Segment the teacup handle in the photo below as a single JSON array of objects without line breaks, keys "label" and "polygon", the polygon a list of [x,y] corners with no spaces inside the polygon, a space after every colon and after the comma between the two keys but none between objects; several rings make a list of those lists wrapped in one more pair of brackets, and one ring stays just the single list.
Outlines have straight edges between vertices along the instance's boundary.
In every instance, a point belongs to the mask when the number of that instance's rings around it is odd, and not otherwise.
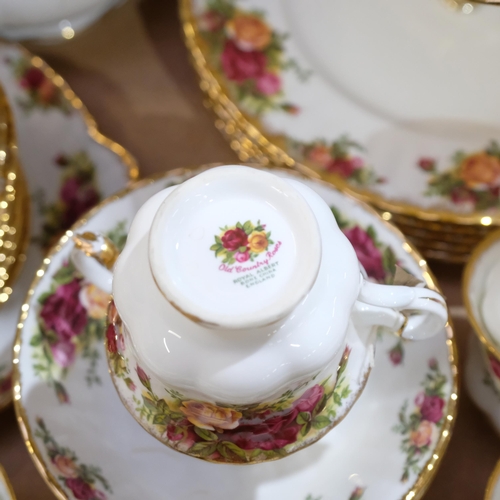
[{"label": "teacup handle", "polygon": [[119,251],[109,238],[102,235],[89,232],[75,235],[73,237],[75,245],[71,253],[71,260],[80,273],[84,276],[84,278],[108,294],[112,294],[112,284],[113,278],[112,269],[119,255]]},{"label": "teacup handle", "polygon": [[401,337],[411,340],[421,340],[429,338],[438,333],[446,324],[448,320],[447,308],[444,299],[439,293],[424,287],[396,286],[377,284],[366,281],[361,275],[362,281],[358,298],[353,309],[353,322],[364,325],[384,326],[398,333]]}]

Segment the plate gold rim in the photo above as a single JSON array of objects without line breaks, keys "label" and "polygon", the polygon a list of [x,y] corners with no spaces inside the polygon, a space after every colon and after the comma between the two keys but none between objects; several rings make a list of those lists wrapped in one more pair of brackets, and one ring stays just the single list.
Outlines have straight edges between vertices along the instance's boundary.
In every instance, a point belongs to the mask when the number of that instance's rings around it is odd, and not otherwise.
[{"label": "plate gold rim", "polygon": [[[217,75],[217,71],[212,69],[202,49],[203,43],[200,36],[192,6],[193,0],[179,0],[179,13],[186,46],[191,55],[191,59],[200,81],[200,88],[208,97],[208,106],[213,107],[214,111],[224,123],[216,128],[225,129],[230,141],[232,149],[240,156],[240,160],[245,161],[250,157],[253,149],[258,148],[272,164],[301,169],[302,165],[291,157],[282,146],[285,137],[266,133],[263,126],[257,118],[250,116],[242,110],[232,101],[221,77]],[[460,225],[477,225],[481,227],[493,225],[500,225],[500,213],[491,215],[487,213],[476,212],[471,214],[462,214],[448,210],[438,209],[428,209],[412,204],[399,201],[389,200],[378,194],[371,191],[353,186],[339,176],[314,170],[317,176],[329,182],[342,191],[347,192],[353,196],[376,207],[381,210],[396,214],[402,214],[426,221],[439,221],[452,223]],[[236,130],[242,133],[245,139],[231,137]],[[230,119],[224,118],[229,115]]]},{"label": "plate gold rim", "polygon": [[[195,173],[199,170],[221,164],[209,164],[191,168],[181,168],[157,174],[148,178],[138,181],[116,194],[104,200],[73,225],[51,249],[44,260],[31,285],[26,297],[19,320],[13,350],[13,384],[14,406],[19,427],[25,443],[32,459],[37,469],[49,487],[59,500],[67,500],[68,497],[51,472],[47,468],[34,438],[28,419],[27,413],[22,403],[21,390],[21,375],[19,367],[23,326],[29,311],[29,301],[42,277],[51,261],[52,256],[61,250],[76,230],[106,205],[122,198],[131,192],[164,178]],[[413,485],[403,496],[401,500],[416,500],[421,499],[435,475],[438,469],[449,442],[455,421],[459,397],[458,374],[458,352],[451,317],[446,327],[447,337],[446,341],[452,378],[449,398],[447,402],[447,414],[434,450],[433,454],[422,468]],[[403,247],[406,252],[415,259],[422,271],[427,285],[431,289],[439,290],[436,280],[425,261],[414,247],[395,226],[385,220],[371,207],[361,202],[364,209],[378,218],[391,232],[404,241]],[[301,173],[286,169],[282,169],[294,175],[321,183],[331,188],[329,183],[319,180],[313,175],[307,175],[307,170]],[[281,169],[274,167],[277,171]]]},{"label": "plate gold rim", "polygon": [[488,480],[484,500],[494,500],[493,497],[494,492],[496,484],[497,484],[500,478],[500,460],[498,460],[493,471]]}]

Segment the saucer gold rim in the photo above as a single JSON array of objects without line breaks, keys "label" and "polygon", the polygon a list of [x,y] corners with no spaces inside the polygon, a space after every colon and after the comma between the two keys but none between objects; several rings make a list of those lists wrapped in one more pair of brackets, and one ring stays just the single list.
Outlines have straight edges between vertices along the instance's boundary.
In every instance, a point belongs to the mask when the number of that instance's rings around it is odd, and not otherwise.
[{"label": "saucer gold rim", "polygon": [[[164,178],[191,174],[195,176],[197,172],[220,164],[216,163],[190,168],[181,168],[157,174],[146,179],[138,181],[116,194],[104,200],[73,225],[50,250],[43,262],[32,283],[26,297],[19,320],[13,350],[13,384],[14,406],[19,427],[25,443],[32,459],[38,471],[57,498],[61,500],[69,499],[56,479],[46,466],[35,440],[21,396],[21,375],[19,367],[23,326],[29,311],[29,300],[51,261],[52,256],[59,252],[66,243],[71,239],[73,235],[87,220],[108,204],[122,198],[131,192]],[[447,413],[433,454],[424,466],[412,486],[402,498],[402,500],[416,500],[421,499],[435,475],[438,469],[449,442],[455,421],[459,396],[458,377],[458,353],[451,317],[446,327],[449,360],[452,376],[450,397],[447,402]],[[426,283],[429,288],[439,291],[435,278],[420,254],[411,243],[404,241],[403,246],[404,250],[415,259],[422,271]],[[376,210],[365,204],[361,203],[364,209],[378,217],[381,223],[399,238],[405,240],[404,235],[393,225],[382,219]],[[306,169],[301,173],[288,169],[274,168],[302,178],[311,179],[330,187],[328,183],[317,179],[315,175],[307,175]],[[257,166],[248,162],[248,165]]]}]

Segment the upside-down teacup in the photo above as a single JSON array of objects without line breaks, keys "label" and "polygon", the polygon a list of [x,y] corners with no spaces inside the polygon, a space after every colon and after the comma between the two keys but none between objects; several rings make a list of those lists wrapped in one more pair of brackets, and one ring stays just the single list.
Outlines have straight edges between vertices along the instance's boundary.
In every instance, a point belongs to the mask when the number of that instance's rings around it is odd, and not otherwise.
[{"label": "upside-down teacup", "polygon": [[446,306],[441,295],[424,287],[392,286],[369,283],[364,277],[353,248],[338,227],[330,209],[318,194],[298,181],[285,179],[261,170],[239,166],[216,167],[155,195],[144,204],[133,221],[125,248],[115,263],[117,252],[106,238],[87,233],[76,236],[72,260],[85,277],[114,296],[108,314],[107,353],[111,374],[122,401],[137,421],[150,433],[174,449],[199,458],[222,463],[254,463],[284,457],[319,439],[345,416],[361,392],[373,362],[373,345],[377,326],[386,327],[409,339],[424,339],[438,332],[447,322]]}]

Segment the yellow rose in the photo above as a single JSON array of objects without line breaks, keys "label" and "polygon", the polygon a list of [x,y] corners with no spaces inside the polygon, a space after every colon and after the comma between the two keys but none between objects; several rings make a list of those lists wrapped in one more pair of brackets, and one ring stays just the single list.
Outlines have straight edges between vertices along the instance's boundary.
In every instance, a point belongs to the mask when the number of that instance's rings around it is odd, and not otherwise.
[{"label": "yellow rose", "polygon": [[80,301],[87,311],[88,316],[94,319],[101,319],[106,317],[108,305],[110,301],[110,296],[94,285],[92,284],[88,284],[83,286],[80,292]]},{"label": "yellow rose", "polygon": [[464,159],[460,167],[460,171],[459,175],[468,187],[473,189],[482,186],[494,187],[500,185],[500,161],[499,159],[484,152],[471,155]]},{"label": "yellow rose", "polygon": [[272,31],[268,25],[263,20],[256,16],[249,14],[237,14],[232,20],[228,21],[226,27],[231,38],[233,38],[236,44],[241,50],[248,51],[261,51],[267,47],[271,40]]},{"label": "yellow rose", "polygon": [[249,247],[251,252],[260,253],[266,250],[268,246],[268,240],[265,232],[253,232],[248,238]]},{"label": "yellow rose", "polygon": [[73,460],[66,456],[62,455],[58,455],[52,460],[55,466],[61,473],[64,477],[69,478],[74,478],[78,477],[78,471],[77,467],[73,461]]},{"label": "yellow rose", "polygon": [[199,428],[210,430],[221,429],[227,430],[236,428],[242,415],[240,412],[227,408],[219,407],[210,403],[204,403],[196,401],[184,401],[180,410],[192,424]]},{"label": "yellow rose", "polygon": [[420,423],[418,428],[410,433],[410,442],[416,446],[417,448],[421,448],[431,443],[433,428],[432,423],[426,420],[424,420]]}]

